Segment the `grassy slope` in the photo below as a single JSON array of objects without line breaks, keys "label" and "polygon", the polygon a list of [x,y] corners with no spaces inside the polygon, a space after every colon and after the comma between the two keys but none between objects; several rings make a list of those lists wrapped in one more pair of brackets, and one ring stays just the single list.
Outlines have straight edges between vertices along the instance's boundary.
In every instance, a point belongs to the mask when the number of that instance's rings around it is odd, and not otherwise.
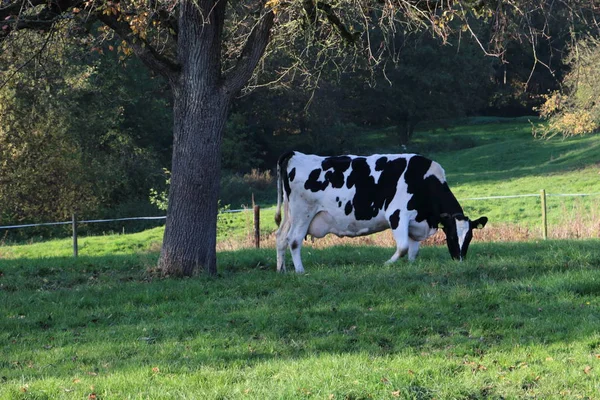
[{"label": "grassy slope", "polygon": [[[564,140],[557,138],[550,140],[540,140],[532,138],[530,125],[527,118],[512,119],[496,119],[486,123],[485,119],[471,120],[471,124],[461,125],[450,129],[419,132],[416,137],[415,147],[442,164],[445,168],[450,186],[458,199],[479,197],[526,194],[537,194],[544,188],[548,194],[577,193],[600,193],[599,165],[600,145],[600,136],[589,136]],[[485,213],[492,223],[516,223],[528,226],[539,225],[541,214],[539,198],[523,198],[496,200],[471,200],[462,202],[467,213],[477,215]],[[551,225],[557,225],[598,208],[600,196],[583,198],[548,197],[549,221]]]},{"label": "grassy slope", "polygon": [[[550,231],[575,220],[585,223],[592,223],[600,218],[600,196],[582,197],[556,197],[551,194],[578,193],[600,193],[600,135],[563,140],[557,137],[551,140],[539,140],[532,137],[529,118],[502,119],[498,118],[467,119],[463,124],[450,128],[417,132],[413,143],[407,150],[391,145],[392,141],[385,131],[369,132],[362,140],[361,153],[418,152],[440,162],[445,169],[451,189],[459,199],[479,197],[531,194],[539,194],[542,188],[549,194],[547,202]],[[539,197],[493,200],[465,200],[461,202],[467,214],[474,217],[488,215],[491,225],[510,223],[540,230],[541,206]],[[262,210],[261,225],[264,233],[271,232],[276,228],[273,222],[273,210]],[[248,215],[238,214],[232,218],[244,234],[251,231],[252,222]]]}]

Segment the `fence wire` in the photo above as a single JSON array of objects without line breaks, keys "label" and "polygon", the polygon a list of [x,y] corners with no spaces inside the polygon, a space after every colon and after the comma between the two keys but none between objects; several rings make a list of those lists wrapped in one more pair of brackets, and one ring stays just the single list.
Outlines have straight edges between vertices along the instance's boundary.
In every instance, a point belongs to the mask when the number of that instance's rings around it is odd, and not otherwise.
[{"label": "fence wire", "polygon": [[[154,217],[133,217],[109,219],[79,220],[76,221],[77,224],[113,222],[139,220],[153,220],[166,219],[166,216],[156,216]],[[530,194],[510,195],[498,196],[476,197],[458,199],[459,201],[480,200],[508,199],[515,198],[540,197],[540,193],[535,194]],[[64,221],[62,222],[53,222],[30,224],[14,225],[0,226],[0,229],[15,229],[31,227],[62,225],[73,224],[73,221]],[[600,191],[599,193],[569,193],[565,194],[557,193],[547,193],[546,197],[579,197],[600,195]],[[252,208],[243,208],[245,209],[226,210],[222,213],[237,213],[241,212],[252,211]]]}]

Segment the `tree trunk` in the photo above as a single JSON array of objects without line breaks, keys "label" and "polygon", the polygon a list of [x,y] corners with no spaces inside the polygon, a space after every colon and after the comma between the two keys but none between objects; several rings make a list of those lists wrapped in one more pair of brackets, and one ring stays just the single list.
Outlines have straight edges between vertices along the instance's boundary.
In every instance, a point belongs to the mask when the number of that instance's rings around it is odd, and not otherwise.
[{"label": "tree trunk", "polygon": [[396,132],[399,144],[402,146],[404,146],[408,145],[410,137],[408,129],[408,125],[407,120],[403,120],[397,124],[396,128]]},{"label": "tree trunk", "polygon": [[[174,95],[174,136],[170,186],[166,225],[158,267],[163,275],[190,276],[201,271],[216,274],[216,237],[220,173],[221,141],[231,97],[223,88],[220,69],[220,46],[225,1],[217,2],[216,6],[210,1],[182,1],[180,10],[178,48],[179,62],[182,67],[177,79],[171,82]],[[209,21],[202,20],[202,9],[209,10]]]},{"label": "tree trunk", "polygon": [[275,13],[268,9],[251,31],[234,67],[224,76],[221,63],[222,37],[227,0],[180,0],[177,49],[179,70],[174,73],[167,73],[174,95],[174,133],[172,166],[166,225],[158,268],[163,275],[178,276],[190,276],[202,271],[216,275],[216,238],[222,137],[227,115],[232,98],[249,80],[268,43]]},{"label": "tree trunk", "polygon": [[414,118],[407,117],[407,118],[397,125],[396,129],[398,138],[399,144],[403,146],[407,146],[412,138],[417,122]]},{"label": "tree trunk", "polygon": [[[210,96],[211,100],[206,102],[206,95],[190,94],[175,97],[174,109],[175,121],[172,170],[167,219],[159,265],[159,269],[163,275],[190,276],[203,270],[210,274],[216,274],[216,242],[218,202],[220,175],[221,142],[223,129],[226,119],[229,101],[216,94]],[[195,98],[194,105],[187,104],[191,98]]]}]

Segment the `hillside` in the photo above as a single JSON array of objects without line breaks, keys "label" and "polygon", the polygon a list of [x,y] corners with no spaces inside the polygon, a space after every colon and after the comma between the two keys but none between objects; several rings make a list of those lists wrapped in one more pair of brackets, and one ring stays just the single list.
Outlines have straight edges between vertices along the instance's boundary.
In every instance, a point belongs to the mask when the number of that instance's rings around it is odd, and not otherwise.
[{"label": "hillside", "polygon": [[[542,189],[546,189],[549,230],[550,237],[597,236],[600,205],[600,135],[595,135],[565,139],[558,137],[548,140],[533,138],[531,122],[538,123],[537,116],[516,118],[480,117],[460,120],[446,127],[417,131],[411,144],[406,149],[396,144],[393,129],[373,131],[363,134],[352,153],[357,154],[390,153],[406,152],[422,154],[437,161],[444,167],[450,187],[463,206],[467,215],[474,217],[485,215],[490,218],[490,228],[501,228],[518,226],[530,230],[529,235],[538,237],[541,233],[541,204],[539,194]],[[463,200],[474,198],[514,195],[537,195],[533,197],[475,200]],[[597,194],[594,196],[555,196],[560,194]]]},{"label": "hillside", "polygon": [[[492,118],[477,118],[462,121],[454,126],[417,132],[413,144],[404,151],[421,153],[441,163],[445,169],[450,186],[458,199],[529,194],[539,194],[543,188],[547,193],[549,232],[550,238],[579,237],[598,237],[600,230],[600,195],[581,197],[552,196],[552,194],[593,193],[600,194],[600,135],[568,139],[538,140],[531,135],[531,126],[527,118],[508,119]],[[483,239],[494,241],[508,241],[541,237],[541,210],[539,197],[485,200],[460,200],[466,213],[474,218],[485,214],[491,220],[482,234],[486,235]],[[102,255],[129,252],[129,246],[145,252],[159,249],[163,228],[155,228],[148,231],[128,236],[127,240],[108,246],[102,238],[80,238],[80,255]],[[253,224],[251,213],[243,212],[236,214],[228,214],[220,228],[219,241],[222,249],[231,249],[250,244]],[[70,239],[50,241],[47,246],[0,246],[0,256],[67,256],[72,253]],[[402,152],[399,146],[385,145],[392,142],[387,131],[374,131],[364,135],[361,142],[362,154],[380,152]],[[261,231],[266,245],[271,245],[275,228],[273,203],[262,204]],[[356,239],[354,243],[374,244],[372,239]],[[392,246],[391,240],[385,239],[376,243]],[[336,244],[333,239],[326,239],[316,243]],[[275,198],[275,183],[271,194]]]},{"label": "hillside", "polygon": [[[600,135],[577,138],[544,140],[533,138],[528,118],[496,119],[472,119],[469,123],[443,130],[434,130],[418,133],[414,146],[442,164],[445,168],[450,186],[459,199],[479,197],[537,194],[544,188],[548,194],[548,217],[551,227],[581,221],[583,219],[596,219],[600,196],[578,197],[551,196],[558,194],[572,194],[577,193],[600,194]],[[472,215],[486,213],[492,225],[512,223],[530,227],[539,225],[541,210],[539,197],[509,199],[462,201],[466,212]],[[537,122],[535,118],[531,117],[532,122]],[[428,147],[428,143],[436,144]]]}]

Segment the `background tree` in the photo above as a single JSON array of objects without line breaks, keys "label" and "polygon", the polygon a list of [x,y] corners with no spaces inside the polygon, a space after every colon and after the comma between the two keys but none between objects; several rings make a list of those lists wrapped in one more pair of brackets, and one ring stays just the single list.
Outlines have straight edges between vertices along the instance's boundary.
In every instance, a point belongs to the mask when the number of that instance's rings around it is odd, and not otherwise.
[{"label": "background tree", "polygon": [[[0,56],[0,75],[11,76],[0,89],[0,198],[1,222],[64,220],[73,212],[102,217],[102,210],[120,204],[121,212],[130,203],[139,211],[141,201],[147,202],[147,191],[161,179],[159,167],[170,159],[168,128],[171,124],[168,99],[135,58],[129,61],[129,69],[124,67],[107,43],[91,52],[78,44],[92,40],[87,34],[72,37],[74,25],[67,23],[57,27],[53,39],[34,31],[19,31],[4,48]],[[140,131],[146,132],[143,137],[137,136]]]},{"label": "background tree", "polygon": [[600,129],[600,41],[596,38],[590,37],[576,43],[565,60],[566,64],[570,66],[570,72],[564,77],[562,90],[553,92],[546,96],[546,101],[540,108],[540,116],[549,120],[548,124],[539,126],[533,131],[545,137],[551,137],[559,133],[565,137],[596,132]]}]

